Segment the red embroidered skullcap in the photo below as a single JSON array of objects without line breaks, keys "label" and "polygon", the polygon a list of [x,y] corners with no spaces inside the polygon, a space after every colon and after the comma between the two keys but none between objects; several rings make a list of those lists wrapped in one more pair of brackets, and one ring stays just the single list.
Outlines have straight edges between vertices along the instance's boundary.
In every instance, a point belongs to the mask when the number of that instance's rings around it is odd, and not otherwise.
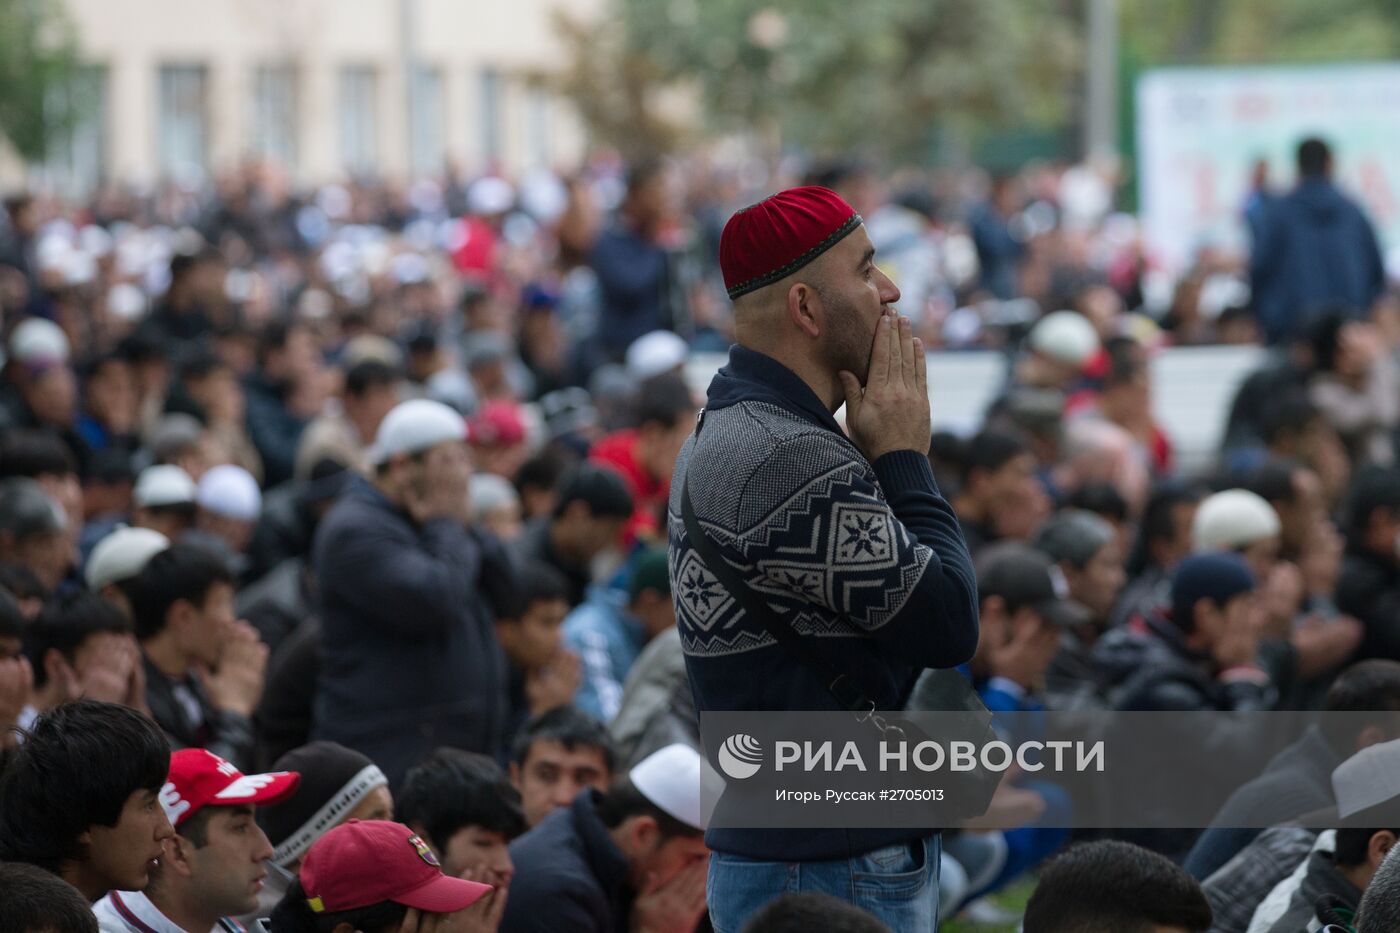
[{"label": "red embroidered skullcap", "polygon": [[735,213],[725,225],[720,242],[720,263],[729,297],[733,299],[784,278],[811,262],[857,227],[863,220],[852,206],[832,190],[817,185],[787,189]]}]

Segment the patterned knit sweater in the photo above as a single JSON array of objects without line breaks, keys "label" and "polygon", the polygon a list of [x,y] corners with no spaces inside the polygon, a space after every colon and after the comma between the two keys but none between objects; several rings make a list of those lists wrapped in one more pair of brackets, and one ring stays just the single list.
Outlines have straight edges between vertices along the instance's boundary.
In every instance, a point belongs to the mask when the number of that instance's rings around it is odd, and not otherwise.
[{"label": "patterned knit sweater", "polygon": [[[670,568],[679,630],[697,710],[839,710],[820,675],[792,657],[726,593],[690,545],[681,514],[681,492],[688,485],[697,520],[727,560],[829,665],[853,678],[883,709],[901,709],[924,667],[953,667],[970,659],[978,640],[976,582],[955,514],[938,492],[926,456],[910,450],[887,454],[871,465],[845,436],[831,414],[801,378],[768,356],[736,346],[710,387],[702,428],[681,450],[669,503]],[[767,860],[813,860],[848,857],[929,834],[918,828],[881,830],[710,830],[705,838],[713,850]]]}]

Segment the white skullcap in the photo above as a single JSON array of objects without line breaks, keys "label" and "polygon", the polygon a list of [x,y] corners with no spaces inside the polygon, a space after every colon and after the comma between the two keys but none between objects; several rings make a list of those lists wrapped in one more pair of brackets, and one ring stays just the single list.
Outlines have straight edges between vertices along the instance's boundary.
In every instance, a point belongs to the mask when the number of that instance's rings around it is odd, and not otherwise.
[{"label": "white skullcap", "polygon": [[1395,778],[1400,762],[1400,739],[1371,745],[1357,752],[1334,769],[1331,778],[1337,804],[1338,816],[1344,819],[1400,796],[1400,785]]},{"label": "white skullcap", "polygon": [[259,516],[261,507],[261,494],[256,479],[245,469],[236,465],[225,464],[211,468],[201,478],[198,484],[196,501],[200,507],[227,518],[248,522],[256,521]]},{"label": "white skullcap", "polygon": [[121,526],[100,540],[91,552],[84,570],[84,577],[90,589],[96,591],[111,583],[117,583],[134,577],[142,571],[150,559],[170,546],[169,538],[153,529]]},{"label": "white skullcap", "polygon": [[478,179],[470,185],[467,192],[468,210],[473,214],[489,216],[506,212],[512,207],[515,199],[515,192],[509,182],[497,177],[489,176]]},{"label": "white skullcap", "polygon": [[1273,507],[1259,495],[1244,489],[1231,489],[1214,494],[1203,501],[1196,512],[1192,526],[1192,545],[1196,552],[1237,549],[1280,534],[1280,521]]},{"label": "white skullcap", "polygon": [[671,370],[685,362],[689,353],[688,345],[681,337],[670,331],[656,330],[639,337],[629,345],[626,352],[625,365],[628,374],[638,381],[643,381]]},{"label": "white skullcap", "polygon": [[1099,348],[1100,342],[1097,333],[1090,322],[1080,314],[1070,311],[1057,311],[1046,316],[1033,327],[1028,338],[1031,349],[1059,363],[1077,368],[1082,367]]},{"label": "white skullcap", "polygon": [[447,441],[465,441],[467,433],[466,421],[456,411],[442,403],[426,399],[415,399],[401,403],[391,410],[379,426],[375,441],[369,452],[371,462],[377,465],[387,462],[392,456],[402,453],[416,453]]},{"label": "white skullcap", "polygon": [[135,321],[144,316],[147,310],[147,301],[145,295],[137,285],[123,282],[112,286],[107,295],[106,307],[108,314],[122,321]]},{"label": "white skullcap", "polygon": [[197,494],[197,487],[187,472],[178,466],[170,465],[154,465],[143,470],[139,475],[133,493],[133,501],[137,507],[155,507],[195,503]]},{"label": "white skullcap", "polygon": [[478,519],[487,514],[505,506],[519,504],[519,496],[514,486],[507,480],[495,474],[481,473],[472,476],[470,483],[469,500],[473,518]]},{"label": "white skullcap", "polygon": [[703,831],[706,827],[707,821],[702,814],[701,786],[702,758],[694,748],[682,743],[674,743],[655,751],[633,767],[629,773],[629,780],[650,802],[669,815],[689,826]]},{"label": "white skullcap", "polygon": [[62,329],[56,324],[44,318],[30,317],[21,322],[15,329],[10,338],[10,358],[20,364],[35,365],[62,363],[68,361],[70,354],[70,344]]}]

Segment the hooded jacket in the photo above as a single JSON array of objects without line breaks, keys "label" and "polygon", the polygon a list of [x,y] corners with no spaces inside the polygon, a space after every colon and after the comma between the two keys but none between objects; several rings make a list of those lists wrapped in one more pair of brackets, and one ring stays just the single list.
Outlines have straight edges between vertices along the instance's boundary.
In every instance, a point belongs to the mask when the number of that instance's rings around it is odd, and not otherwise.
[{"label": "hooded jacket", "polygon": [[1325,177],[1306,178],[1290,193],[1269,203],[1259,216],[1250,267],[1253,304],[1270,344],[1301,337],[1312,319],[1329,307],[1340,307],[1359,317],[1367,313],[1384,286],[1384,266],[1375,230],[1361,209]]}]

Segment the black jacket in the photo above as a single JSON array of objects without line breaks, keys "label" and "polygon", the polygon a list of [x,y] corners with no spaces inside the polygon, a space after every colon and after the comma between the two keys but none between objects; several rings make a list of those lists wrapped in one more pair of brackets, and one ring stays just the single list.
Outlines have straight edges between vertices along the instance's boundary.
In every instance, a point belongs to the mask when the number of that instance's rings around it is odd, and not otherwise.
[{"label": "black jacket", "polygon": [[581,792],[570,807],[552,812],[539,825],[510,844],[510,854],[516,870],[499,933],[627,933],[633,893],[628,886],[629,862],[611,838],[596,811],[599,792],[589,789]]},{"label": "black jacket", "polygon": [[1345,556],[1336,591],[1336,602],[1339,610],[1358,619],[1364,626],[1363,639],[1352,660],[1375,658],[1400,658],[1400,569],[1395,562],[1353,546]]},{"label": "black jacket", "polygon": [[[215,708],[203,686],[195,676],[188,676],[182,681],[175,681],[163,673],[143,652],[143,662],[146,681],[146,701],[153,719],[162,728],[174,749],[193,747],[204,748],[229,761],[242,770],[252,769],[254,765],[254,735],[251,720],[239,713]],[[194,723],[176,693],[177,687],[187,688],[199,707],[202,723]]]},{"label": "black jacket", "polygon": [[319,527],[313,554],[323,630],[323,660],[318,681],[313,738],[339,742],[372,758],[396,786],[406,770],[442,744],[491,755],[503,749],[506,737],[506,661],[494,633],[494,604],[513,588],[514,576],[498,540],[445,517],[420,526],[365,480],[356,479]]},{"label": "black jacket", "polygon": [[1143,619],[1142,624],[1113,630],[1102,637],[1094,649],[1094,658],[1113,707],[1126,711],[1195,711],[1268,710],[1274,705],[1275,692],[1270,686],[1248,681],[1222,683],[1216,680],[1209,659],[1189,649],[1179,630],[1164,616],[1154,615]]}]

